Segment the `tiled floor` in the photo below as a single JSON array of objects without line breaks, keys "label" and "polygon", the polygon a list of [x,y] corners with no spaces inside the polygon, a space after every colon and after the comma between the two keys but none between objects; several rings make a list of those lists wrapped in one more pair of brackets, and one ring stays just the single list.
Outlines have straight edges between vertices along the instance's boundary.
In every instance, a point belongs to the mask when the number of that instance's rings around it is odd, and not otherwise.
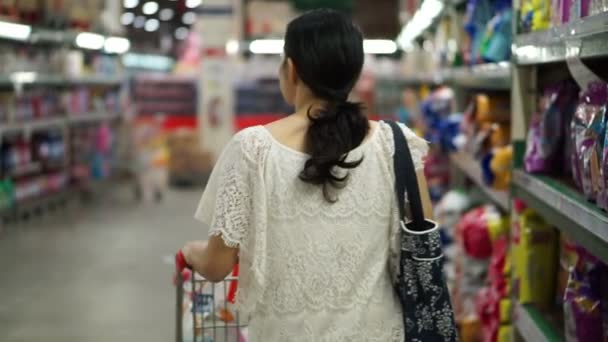
[{"label": "tiled floor", "polygon": [[206,229],[191,218],[200,193],[195,191],[169,193],[162,204],[136,204],[127,194],[107,193],[94,204],[84,208],[76,204],[72,209],[17,227],[12,227],[0,234],[0,342],[31,341],[64,342],[130,341],[161,342],[174,341],[174,290],[171,283],[173,253],[188,239],[206,238]]}]

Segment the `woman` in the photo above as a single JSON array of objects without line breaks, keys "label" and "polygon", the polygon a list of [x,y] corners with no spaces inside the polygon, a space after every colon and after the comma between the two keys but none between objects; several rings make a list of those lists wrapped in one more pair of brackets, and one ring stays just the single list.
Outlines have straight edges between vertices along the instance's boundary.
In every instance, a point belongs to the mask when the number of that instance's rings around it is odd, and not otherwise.
[{"label": "woman", "polygon": [[[211,227],[210,241],[188,243],[182,250],[187,262],[193,269],[212,281],[221,281],[239,261],[241,271],[237,301],[242,313],[250,314],[250,341],[403,341],[403,326],[399,302],[393,290],[388,264],[389,256],[397,252],[399,224],[394,189],[392,158],[394,149],[391,128],[385,123],[368,121],[357,104],[346,100],[360,74],[364,58],[362,34],[345,15],[329,10],[316,10],[298,17],[288,25],[285,40],[285,57],[280,70],[281,90],[286,101],[295,106],[295,114],[269,125],[250,128],[237,134],[225,149],[216,166],[194,217]],[[428,144],[402,125],[418,171],[427,216],[431,210],[422,169]]]}]

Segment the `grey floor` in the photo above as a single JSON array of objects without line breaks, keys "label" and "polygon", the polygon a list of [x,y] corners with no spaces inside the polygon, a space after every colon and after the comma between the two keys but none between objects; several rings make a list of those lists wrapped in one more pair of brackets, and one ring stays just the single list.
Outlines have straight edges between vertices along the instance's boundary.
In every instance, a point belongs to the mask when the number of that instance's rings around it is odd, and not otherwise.
[{"label": "grey floor", "polygon": [[174,331],[174,290],[171,283],[173,253],[187,240],[206,238],[206,229],[192,219],[193,211],[200,195],[199,191],[169,192],[162,204],[136,204],[130,196],[124,193],[106,193],[95,200],[95,204],[84,207],[76,204],[67,210],[21,226],[5,228],[0,234],[0,342],[32,341],[63,342],[129,341],[164,342],[173,341]]}]

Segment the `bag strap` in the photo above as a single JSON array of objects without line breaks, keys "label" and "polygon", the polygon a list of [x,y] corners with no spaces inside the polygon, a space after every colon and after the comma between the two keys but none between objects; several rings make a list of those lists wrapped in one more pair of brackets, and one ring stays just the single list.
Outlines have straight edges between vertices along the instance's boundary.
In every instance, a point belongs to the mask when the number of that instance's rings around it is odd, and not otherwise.
[{"label": "bag strap", "polygon": [[396,122],[390,121],[385,122],[392,128],[395,150],[393,158],[395,177],[395,192],[397,197],[400,217],[404,222],[406,218],[405,209],[405,195],[407,191],[411,214],[414,227],[425,227],[425,219],[416,172],[410,150],[403,131]]}]

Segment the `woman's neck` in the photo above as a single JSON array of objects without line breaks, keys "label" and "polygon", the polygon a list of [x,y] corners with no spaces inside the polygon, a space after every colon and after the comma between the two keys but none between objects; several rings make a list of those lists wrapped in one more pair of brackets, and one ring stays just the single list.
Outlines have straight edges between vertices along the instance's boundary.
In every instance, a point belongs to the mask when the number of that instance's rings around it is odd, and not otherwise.
[{"label": "woman's neck", "polygon": [[314,111],[322,108],[326,105],[326,101],[315,97],[311,96],[305,98],[297,99],[295,104],[295,114],[304,116],[308,117],[309,111]]}]

